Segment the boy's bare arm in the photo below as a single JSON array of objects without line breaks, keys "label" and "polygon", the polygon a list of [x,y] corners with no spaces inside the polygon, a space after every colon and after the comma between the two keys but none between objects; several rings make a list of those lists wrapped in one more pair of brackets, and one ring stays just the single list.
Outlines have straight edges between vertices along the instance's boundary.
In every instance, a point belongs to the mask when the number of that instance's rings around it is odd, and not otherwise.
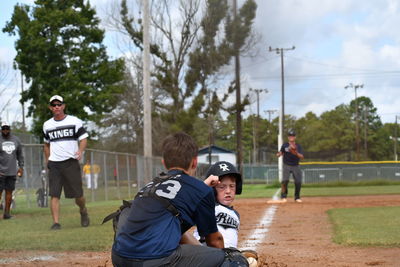
[{"label": "boy's bare arm", "polygon": [[219,178],[220,177],[213,175],[211,175],[205,179],[204,182],[206,184],[209,186],[213,187],[219,184],[220,183]]},{"label": "boy's bare arm", "polygon": [[201,245],[201,244],[193,235],[193,234],[189,232],[190,230],[186,231],[182,236],[180,242],[180,244],[186,244],[197,245]]}]

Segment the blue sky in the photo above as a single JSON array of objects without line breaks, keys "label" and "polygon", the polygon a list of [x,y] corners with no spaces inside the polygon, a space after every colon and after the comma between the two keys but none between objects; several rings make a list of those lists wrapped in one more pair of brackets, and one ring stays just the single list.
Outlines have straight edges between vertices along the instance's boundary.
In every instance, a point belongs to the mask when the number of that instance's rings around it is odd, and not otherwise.
[{"label": "blue sky", "polygon": [[[318,115],[326,111],[331,110],[342,103],[347,104],[354,99],[354,90],[345,90],[344,87],[350,83],[365,85],[357,91],[358,96],[367,96],[373,101],[383,122],[394,122],[396,115],[400,115],[400,100],[399,95],[400,77],[400,32],[397,25],[400,25],[400,3],[395,0],[262,0],[256,0],[258,8],[255,24],[256,32],[262,37],[257,46],[259,52],[255,58],[246,57],[242,59],[242,87],[244,92],[250,89],[268,89],[269,92],[260,94],[260,115],[267,118],[266,110],[279,110],[281,89],[280,78],[280,56],[268,51],[268,47],[279,48],[288,48],[294,45],[296,49],[285,53],[285,112],[299,118],[310,110]],[[0,92],[5,89],[0,98],[0,116],[11,121],[17,120],[21,121],[21,109],[18,103],[20,86],[19,74],[10,73],[7,80],[0,79]],[[14,39],[0,32],[0,59],[3,73],[3,65],[11,67],[15,51],[13,47]],[[0,2],[0,26],[4,27],[5,22],[10,19],[15,2],[33,3],[33,1],[9,1]],[[107,31],[106,43],[110,55],[114,57],[121,53],[121,39],[114,33]],[[90,2],[97,8],[99,17],[103,20],[106,12],[115,1],[100,0]],[[257,111],[255,96],[253,96],[253,103],[247,110],[244,116]]]}]

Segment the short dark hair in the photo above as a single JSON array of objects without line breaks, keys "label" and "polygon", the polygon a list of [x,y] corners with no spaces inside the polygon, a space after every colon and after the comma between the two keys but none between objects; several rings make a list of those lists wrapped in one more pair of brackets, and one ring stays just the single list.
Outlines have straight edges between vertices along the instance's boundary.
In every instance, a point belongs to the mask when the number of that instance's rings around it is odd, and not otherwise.
[{"label": "short dark hair", "polygon": [[190,164],[193,158],[197,157],[198,153],[198,147],[193,138],[189,135],[183,132],[177,132],[179,133],[172,134],[166,137],[163,142],[162,147],[162,151],[163,155],[164,163],[167,169],[175,167],[184,168],[182,169],[187,170],[190,168]]}]

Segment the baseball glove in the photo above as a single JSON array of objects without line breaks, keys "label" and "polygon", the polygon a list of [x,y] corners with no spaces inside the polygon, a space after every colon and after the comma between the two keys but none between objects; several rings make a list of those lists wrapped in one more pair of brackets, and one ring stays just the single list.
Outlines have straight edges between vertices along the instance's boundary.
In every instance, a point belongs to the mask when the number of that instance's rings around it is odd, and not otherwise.
[{"label": "baseball glove", "polygon": [[290,153],[294,154],[292,155],[297,155],[297,146],[296,145],[292,146],[292,144],[289,149]]}]

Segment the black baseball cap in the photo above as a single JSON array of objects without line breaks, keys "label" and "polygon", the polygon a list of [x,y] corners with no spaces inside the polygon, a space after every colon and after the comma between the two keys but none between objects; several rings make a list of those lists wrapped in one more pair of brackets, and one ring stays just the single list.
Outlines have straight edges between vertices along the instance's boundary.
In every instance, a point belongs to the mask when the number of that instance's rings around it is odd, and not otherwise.
[{"label": "black baseball cap", "polygon": [[288,136],[296,136],[296,132],[293,130],[289,130],[288,132]]}]

